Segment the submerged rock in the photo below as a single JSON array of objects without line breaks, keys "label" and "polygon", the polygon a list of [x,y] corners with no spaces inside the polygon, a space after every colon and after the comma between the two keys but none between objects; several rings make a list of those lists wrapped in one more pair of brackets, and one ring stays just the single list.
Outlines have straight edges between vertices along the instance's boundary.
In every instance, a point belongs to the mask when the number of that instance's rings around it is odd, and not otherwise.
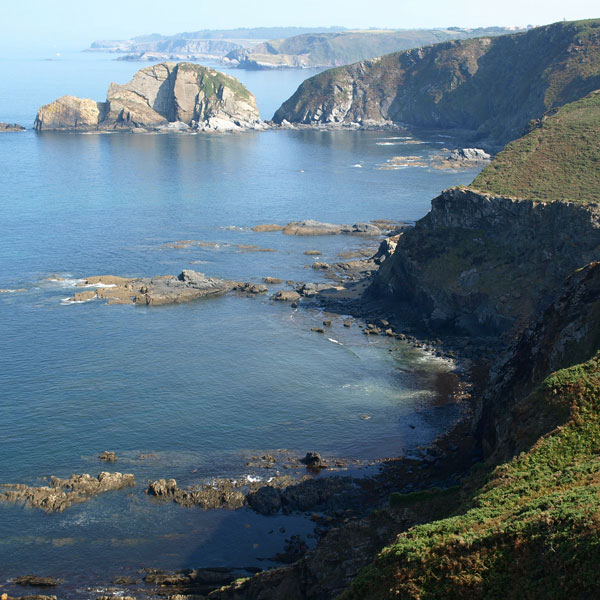
[{"label": "submerged rock", "polygon": [[59,579],[48,577],[43,577],[31,575],[24,576],[18,577],[12,580],[13,583],[19,585],[23,586],[42,587],[54,587],[59,585],[63,582]]}]

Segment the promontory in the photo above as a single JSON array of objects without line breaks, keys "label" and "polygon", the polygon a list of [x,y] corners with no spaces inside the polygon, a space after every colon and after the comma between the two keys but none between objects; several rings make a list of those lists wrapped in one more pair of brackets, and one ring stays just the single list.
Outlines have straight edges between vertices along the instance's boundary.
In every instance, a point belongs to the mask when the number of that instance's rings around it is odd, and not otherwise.
[{"label": "promontory", "polygon": [[187,63],[162,63],[144,68],[137,72],[129,83],[123,85],[110,83],[105,103],[66,95],[39,109],[34,126],[37,131],[55,130],[74,131],[112,130],[205,131],[220,132],[263,128],[255,97],[234,77],[197,64]]},{"label": "promontory", "polygon": [[352,126],[356,127],[400,125],[467,132],[479,144],[501,146],[521,136],[529,121],[541,118],[546,112],[581,98],[597,88],[600,75],[600,19],[561,23],[531,29],[527,33],[451,41],[391,54],[323,72],[303,82],[294,95],[283,104],[273,117],[274,122],[322,126]]}]

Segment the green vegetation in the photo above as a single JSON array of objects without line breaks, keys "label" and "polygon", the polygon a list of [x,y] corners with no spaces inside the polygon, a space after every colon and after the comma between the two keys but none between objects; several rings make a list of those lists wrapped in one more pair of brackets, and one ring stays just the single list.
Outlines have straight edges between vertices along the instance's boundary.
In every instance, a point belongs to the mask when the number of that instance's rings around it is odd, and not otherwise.
[{"label": "green vegetation", "polygon": [[178,63],[177,67],[179,70],[195,72],[199,86],[208,98],[219,93],[222,88],[227,87],[231,89],[236,96],[249,100],[252,96],[248,89],[237,79],[215,70],[193,63]]},{"label": "green vegetation", "polygon": [[396,543],[382,551],[373,564],[362,570],[351,586],[340,598],[344,600],[427,599],[431,600],[496,599],[556,600],[599,597],[600,585],[597,568],[600,557],[600,352],[588,361],[552,374],[522,403],[536,409],[542,418],[550,416],[557,428],[543,437],[528,451],[496,469],[453,517],[412,528],[398,537]]},{"label": "green vegetation", "polygon": [[496,194],[546,202],[555,201],[567,201],[581,203],[600,202],[600,91],[595,91],[582,99],[562,107],[553,114],[542,120],[525,136],[511,143],[497,155],[493,162],[485,168],[469,187],[475,190]]}]

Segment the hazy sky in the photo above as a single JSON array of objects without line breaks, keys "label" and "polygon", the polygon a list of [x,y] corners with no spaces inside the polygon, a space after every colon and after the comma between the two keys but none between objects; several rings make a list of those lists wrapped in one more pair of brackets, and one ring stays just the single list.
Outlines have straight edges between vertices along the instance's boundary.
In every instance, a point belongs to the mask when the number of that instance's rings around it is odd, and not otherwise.
[{"label": "hazy sky", "polygon": [[597,0],[327,0],[179,0],[102,0],[98,2],[83,0],[0,0],[0,17],[4,23],[0,43],[3,47],[30,44],[86,47],[94,39],[121,39],[145,33],[157,32],[167,34],[201,29],[264,26],[330,26],[400,28],[425,27],[548,24],[565,18],[569,20],[600,17],[600,7]]}]

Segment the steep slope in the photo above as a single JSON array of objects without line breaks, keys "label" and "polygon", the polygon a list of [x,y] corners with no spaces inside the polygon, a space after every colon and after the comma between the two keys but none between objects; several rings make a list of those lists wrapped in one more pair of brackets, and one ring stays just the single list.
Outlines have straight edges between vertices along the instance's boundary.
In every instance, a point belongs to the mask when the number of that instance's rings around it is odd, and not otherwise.
[{"label": "steep slope", "polygon": [[531,119],[540,117],[549,110],[580,98],[600,87],[600,19],[541,26],[521,34],[446,42],[423,48],[388,55],[369,61],[327,71],[305,81],[274,115],[273,121],[310,124],[329,123],[361,125],[399,123],[420,127],[470,130],[477,139],[503,144],[520,136]]},{"label": "steep slope", "polygon": [[164,128],[176,123],[176,129],[187,130],[225,131],[250,128],[258,128],[262,126],[254,96],[235,78],[203,66],[189,63],[164,63],[142,69],[137,72],[128,84],[122,85],[112,83],[109,88],[106,102],[98,103],[91,100],[65,96],[39,109],[35,124],[36,130],[80,130],[145,129]]},{"label": "steep slope", "polygon": [[284,39],[272,40],[244,49],[232,50],[225,58],[241,68],[251,69],[272,68],[325,68],[343,65],[383,55],[388,53],[440,42],[453,39],[462,39],[487,35],[501,35],[510,32],[507,28],[495,28],[467,29],[456,28],[423,30],[382,30],[348,31],[333,33],[306,34]]},{"label": "steep slope", "polygon": [[472,189],[491,194],[512,196],[530,200],[551,201],[559,198],[563,201],[587,203],[600,201],[600,91],[595,91],[583,99],[562,107],[552,116],[532,123],[530,133],[511,143],[497,155],[493,163],[485,168],[471,185]]},{"label": "steep slope", "polygon": [[[412,311],[423,324],[434,329],[473,334],[496,334],[512,329],[516,332],[552,301],[564,278],[575,269],[600,257],[599,154],[600,133],[596,124],[600,110],[600,94],[592,93],[588,97],[565,106],[524,137],[511,144],[486,167],[469,188],[447,190],[433,200],[431,212],[402,236],[392,257],[381,266],[370,291],[373,296],[384,298],[399,315]],[[505,191],[516,195],[508,196],[482,192],[481,188],[494,192]]]},{"label": "steep slope", "polygon": [[[567,284],[565,294],[514,347],[494,378],[504,384],[489,390],[488,402],[494,403],[495,416],[486,415],[485,423],[503,430],[512,440],[502,440],[496,447],[502,453],[523,451],[519,456],[496,468],[486,482],[478,484],[455,516],[416,527],[398,536],[396,542],[382,551],[371,566],[364,569],[341,598],[345,600],[384,600],[388,598],[445,600],[462,599],[585,599],[599,596],[600,588],[596,565],[600,557],[600,357],[600,264],[593,263],[574,275]],[[475,476],[466,489],[478,480]]]}]

